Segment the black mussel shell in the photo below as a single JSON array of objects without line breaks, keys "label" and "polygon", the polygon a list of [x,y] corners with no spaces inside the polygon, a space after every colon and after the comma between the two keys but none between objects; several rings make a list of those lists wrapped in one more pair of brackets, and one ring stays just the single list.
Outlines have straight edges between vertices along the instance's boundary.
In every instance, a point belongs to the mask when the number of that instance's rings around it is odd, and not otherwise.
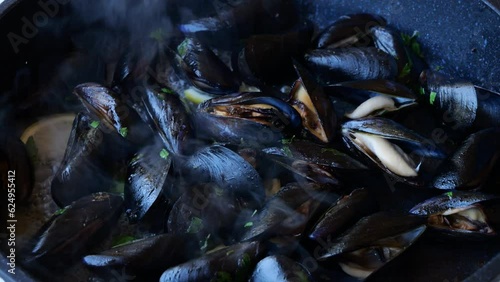
[{"label": "black mussel shell", "polygon": [[173,199],[169,199],[167,191],[173,185],[173,181],[169,177],[169,173],[172,162],[172,156],[163,148],[163,144],[159,139],[155,144],[145,147],[137,153],[128,165],[126,181],[124,191],[125,209],[130,222],[142,221],[143,218],[148,218],[158,216],[162,217],[165,212],[166,206],[173,203]]},{"label": "black mussel shell", "polygon": [[246,242],[237,244],[221,249],[217,250],[198,258],[168,269],[164,271],[160,278],[160,282],[166,282],[170,281],[175,282],[216,281],[246,281],[250,276],[254,265],[264,256],[265,252],[264,246],[258,242]]},{"label": "black mussel shell", "polygon": [[290,183],[283,187],[271,198],[266,202],[265,206],[261,209],[253,216],[249,220],[245,225],[248,229],[243,235],[241,240],[244,241],[259,239],[260,240],[273,237],[292,236],[300,236],[304,231],[308,222],[318,211],[323,202],[330,197],[327,192],[318,190],[314,185],[300,185],[297,183]]},{"label": "black mussel shell", "polygon": [[308,71],[297,63],[294,64],[299,78],[295,83],[290,94],[290,98],[288,102],[295,108],[302,118],[302,123],[304,128],[321,141],[325,143],[329,143],[333,140],[336,124],[336,116],[331,102],[322,89],[311,76]]},{"label": "black mussel shell", "polygon": [[282,130],[287,129],[291,130],[296,129],[301,125],[301,117],[294,108],[281,99],[273,97],[264,93],[256,92],[242,92],[223,96],[210,99],[199,105],[198,111],[206,112],[215,115],[229,117],[246,119],[261,123],[270,127],[276,128],[276,130]]},{"label": "black mussel shell", "polygon": [[163,142],[167,151],[176,155],[182,155],[189,152],[189,141],[193,134],[191,120],[183,104],[177,95],[172,92],[168,93],[157,91],[146,86],[144,95],[142,99],[145,108],[147,112],[147,122],[152,130],[158,134]]},{"label": "black mussel shell", "polygon": [[350,194],[342,197],[332,206],[327,210],[313,228],[308,237],[313,240],[322,239],[326,239],[329,237],[336,236],[363,217],[373,213],[377,210],[377,204],[370,192],[365,188],[355,190]]},{"label": "black mussel shell", "polygon": [[373,47],[362,47],[358,48],[328,49],[313,50],[306,53],[305,58],[306,65],[316,77],[325,84],[331,84],[344,81],[378,79],[392,79],[396,77],[398,73],[397,63],[395,59],[388,54]]},{"label": "black mussel shell", "polygon": [[136,112],[132,109],[112,90],[102,85],[95,83],[86,83],[75,86],[73,93],[78,97],[89,113],[91,117],[101,122],[104,126],[102,130],[107,133],[113,131],[118,135],[135,144],[141,144],[150,137],[149,131],[144,129],[144,124]]},{"label": "black mussel shell", "polygon": [[256,266],[252,276],[249,281],[252,282],[266,282],[270,281],[279,282],[286,282],[299,281],[304,282],[313,281],[309,273],[303,266],[289,258],[285,256],[281,255],[272,255],[274,256],[269,256],[261,260]]},{"label": "black mussel shell", "polygon": [[406,107],[416,105],[417,97],[410,89],[403,85],[389,80],[379,79],[374,80],[369,80],[344,82],[325,87],[325,91],[329,96],[338,97],[351,103],[359,105],[350,113],[345,113],[346,117],[353,119],[357,119],[370,116],[377,116],[389,112],[400,110]]},{"label": "black mussel shell", "polygon": [[387,24],[385,19],[381,16],[363,13],[358,14],[352,14],[343,16],[327,27],[315,38],[314,43],[315,47],[319,49],[324,48],[334,48],[350,46],[359,44],[360,45],[365,44],[366,47],[370,41],[369,35],[371,31],[370,28],[379,25],[384,26]]},{"label": "black mussel shell", "polygon": [[177,265],[195,257],[200,253],[196,251],[198,248],[198,244],[194,237],[186,235],[164,234],[136,240],[116,246],[96,254],[88,255],[83,258],[83,262],[87,267],[100,273],[105,273],[114,271],[127,272],[134,276],[139,275],[143,275],[152,279],[158,279],[165,268]]},{"label": "black mussel shell", "polygon": [[212,145],[201,149],[187,158],[181,166],[180,170],[189,182],[196,184],[210,183],[215,185],[231,195],[241,198],[258,205],[264,201],[265,193],[261,178],[255,169],[239,155],[231,150],[219,145]]},{"label": "black mussel shell", "polygon": [[182,70],[184,71],[188,78],[195,87],[203,91],[214,94],[222,94],[233,93],[238,91],[240,83],[238,79],[228,67],[225,63],[220,60],[214,52],[197,40],[193,38],[187,38],[178,46],[177,50],[181,59],[179,62]]},{"label": "black mussel shell", "polygon": [[216,116],[208,113],[198,112],[193,117],[193,121],[196,131],[196,136],[201,139],[219,142],[219,143],[226,144],[246,146],[258,148],[262,147],[275,145],[281,140],[283,135],[278,129],[245,119]]},{"label": "black mussel shell", "polygon": [[105,134],[97,127],[91,125],[91,119],[83,113],[79,113],[74,121],[63,160],[51,183],[51,194],[53,199],[59,207],[64,207],[79,199],[92,193],[108,191],[114,184],[112,177],[115,171],[120,168],[117,165],[107,161],[107,157],[110,153],[106,146],[112,141],[109,134]]},{"label": "black mussel shell", "polygon": [[433,188],[453,190],[455,189],[462,190],[468,190],[478,188],[487,180],[500,154],[500,129],[496,128],[490,128],[474,133],[467,138],[453,155],[442,164],[433,180]]},{"label": "black mussel shell", "polygon": [[33,243],[34,246],[31,251],[26,260],[28,265],[36,268],[40,264],[49,269],[65,267],[75,262],[79,257],[88,252],[91,247],[96,245],[108,236],[122,211],[123,205],[123,199],[119,196],[107,193],[96,193],[91,195],[81,198],[65,208],[55,213],[40,231],[39,235],[34,238]]},{"label": "black mussel shell", "polygon": [[428,225],[438,230],[441,234],[448,235],[458,238],[472,238],[482,239],[497,235],[497,226],[492,227],[490,221],[498,225],[498,213],[495,218],[489,218],[485,208],[488,204],[493,202],[498,203],[499,196],[490,195],[478,192],[451,191],[441,195],[431,198],[413,207],[410,212],[417,215],[427,216],[428,220]]}]

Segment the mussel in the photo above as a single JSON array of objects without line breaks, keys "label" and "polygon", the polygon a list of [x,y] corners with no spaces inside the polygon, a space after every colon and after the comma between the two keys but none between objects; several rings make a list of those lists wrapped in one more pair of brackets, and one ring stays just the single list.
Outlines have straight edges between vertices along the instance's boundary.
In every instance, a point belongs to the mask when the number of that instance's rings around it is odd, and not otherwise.
[{"label": "mussel", "polygon": [[[61,210],[56,212],[53,216],[42,228],[37,236],[33,239],[33,247],[25,262],[31,267],[37,268],[40,264],[50,269],[68,266],[75,262],[79,257],[88,252],[91,247],[96,245],[107,236],[112,229],[122,211],[123,201],[120,196],[107,193],[96,193],[82,198]],[[64,257],[63,261],[60,257]]]},{"label": "mussel", "polygon": [[345,116],[351,119],[357,119],[365,117],[382,115],[387,112],[397,111],[407,107],[413,106],[417,104],[417,97],[410,89],[403,85],[389,80],[380,79],[376,80],[352,81],[339,83],[331,86],[325,87],[325,91],[328,95],[341,98],[353,103],[358,106],[353,111],[345,114]]},{"label": "mussel", "polygon": [[[437,158],[443,158],[444,156],[440,149],[431,141],[391,120],[382,118],[369,118],[346,122],[342,126],[343,139],[347,146],[355,151],[359,152],[387,173],[404,182],[415,185],[422,185],[422,181],[418,178],[420,167],[424,157]],[[418,157],[417,163],[410,157]]]},{"label": "mussel", "polygon": [[336,236],[363,217],[371,214],[377,210],[377,205],[370,192],[364,188],[354,190],[351,194],[339,198],[337,202],[328,209],[322,216],[312,229],[311,233],[309,234],[309,238],[313,240],[319,240],[317,239],[327,240],[329,237]]},{"label": "mussel", "polygon": [[198,111],[206,112],[214,115],[228,117],[246,119],[264,124],[277,130],[282,130],[287,129],[291,131],[296,130],[301,124],[301,118],[295,109],[284,101],[263,93],[253,92],[243,92],[210,99],[199,105]]},{"label": "mussel", "polygon": [[500,94],[483,88],[466,81],[453,80],[439,73],[427,70],[420,75],[422,100],[440,113],[443,121],[445,123],[454,129],[463,131],[472,127],[481,129],[500,126],[500,119],[498,119],[498,113],[500,110]]},{"label": "mussel", "polygon": [[[101,129],[106,133],[113,132],[118,136],[122,137],[134,144],[141,144],[149,138],[150,132],[144,129],[144,124],[136,112],[129,108],[125,102],[121,100],[118,94],[105,86],[95,83],[86,83],[78,85],[74,88],[73,93],[78,97],[89,113],[92,118],[101,122],[105,126]],[[123,141],[123,147],[133,147]],[[133,150],[133,148],[127,150]]]},{"label": "mussel", "polygon": [[193,38],[187,38],[177,47],[177,51],[180,56],[179,63],[181,68],[193,85],[203,91],[214,94],[225,94],[235,92],[239,89],[240,83],[237,77],[232,72],[217,56],[214,52],[197,40]]},{"label": "mussel", "polygon": [[161,92],[146,86],[144,95],[142,99],[145,108],[147,112],[147,122],[152,130],[158,133],[162,140],[167,151],[176,155],[180,155],[187,154],[190,148],[188,140],[189,141],[193,134],[192,129],[191,120],[183,104],[177,95],[173,91]]},{"label": "mussel", "polygon": [[482,130],[471,135],[465,140],[454,154],[442,164],[433,180],[432,184],[434,188],[452,190],[456,189],[461,190],[467,190],[479,188],[485,183],[500,155],[500,128],[491,128]]},{"label": "mussel", "polygon": [[214,184],[231,195],[242,198],[251,203],[259,205],[265,199],[265,193],[261,178],[252,166],[236,153],[225,147],[218,145],[214,145],[202,148],[192,155],[185,159],[181,165],[180,169],[188,181],[195,184],[210,183]]},{"label": "mussel", "polygon": [[325,49],[312,50],[306,53],[304,58],[307,66],[316,77],[325,84],[332,84],[344,81],[378,79],[392,79],[397,76],[398,70],[396,60],[388,54],[373,47],[361,47],[359,48]]},{"label": "mussel", "polygon": [[289,103],[295,108],[302,118],[303,127],[318,139],[325,143],[329,143],[333,140],[336,124],[336,116],[330,101],[323,91],[323,90],[314,80],[306,69],[296,63],[295,66],[299,78],[293,85],[290,95]]},{"label": "mussel", "polygon": [[160,278],[160,282],[165,282],[170,281],[174,282],[203,281],[245,281],[250,277],[254,264],[264,256],[265,249],[262,243],[256,242],[247,242],[237,244],[217,250],[198,258],[168,269],[164,271]]},{"label": "mussel", "polygon": [[361,279],[365,278],[377,269],[400,254],[417,240],[426,229],[425,222],[425,218],[419,216],[387,212],[381,212],[363,218],[350,229],[344,233],[338,238],[326,245],[326,249],[318,249],[319,259],[336,258],[343,270],[350,275]]},{"label": "mussel", "polygon": [[410,212],[417,215],[426,216],[428,221],[427,224],[443,233],[456,237],[467,238],[485,238],[497,235],[497,230],[489,222],[488,216],[485,212],[484,206],[486,206],[488,201],[494,201],[498,202],[499,197],[478,192],[451,191],[429,199],[413,207]]},{"label": "mussel", "polygon": [[133,222],[141,221],[144,217],[162,217],[168,204],[172,204],[173,200],[169,196],[168,190],[173,186],[173,182],[169,177],[169,173],[172,163],[172,156],[163,148],[163,144],[159,139],[153,144],[145,147],[136,154],[129,164],[127,170],[127,177],[124,190],[124,197],[126,212],[130,221]]},{"label": "mussel", "polygon": [[87,255],[83,258],[83,262],[86,266],[95,271],[101,273],[111,272],[114,270],[128,273],[134,276],[142,276],[157,280],[164,269],[184,262],[195,257],[200,253],[195,251],[198,247],[197,242],[192,236],[186,235],[161,234],[159,235],[135,240],[114,246],[110,249],[94,254]]},{"label": "mussel", "polygon": [[382,16],[363,13],[358,14],[352,14],[343,16],[327,27],[314,39],[314,44],[317,49],[328,48],[336,48],[350,46],[358,44],[363,44],[368,45],[370,41],[369,35],[371,32],[370,28],[376,26],[384,26],[388,23]]},{"label": "mussel", "polygon": [[51,184],[51,194],[53,199],[59,207],[64,207],[84,196],[97,192],[108,191],[114,184],[112,177],[115,172],[120,168],[120,164],[113,161],[109,161],[107,155],[111,152],[108,149],[110,135],[104,134],[99,130],[99,122],[93,121],[85,114],[79,113],[74,120],[64,157],[58,170],[55,174]]}]

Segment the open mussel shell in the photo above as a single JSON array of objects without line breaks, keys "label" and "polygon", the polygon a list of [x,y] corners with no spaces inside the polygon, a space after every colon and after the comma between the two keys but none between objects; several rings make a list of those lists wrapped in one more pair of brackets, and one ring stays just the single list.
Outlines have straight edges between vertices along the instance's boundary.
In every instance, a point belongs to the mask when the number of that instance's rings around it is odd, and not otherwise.
[{"label": "open mussel shell", "polygon": [[[118,94],[112,90],[102,85],[95,83],[85,83],[75,86],[73,92],[80,100],[94,120],[100,121],[105,126],[100,129],[106,133],[113,132],[117,135],[122,137],[134,144],[142,144],[149,136],[149,131],[143,129],[144,124],[135,111],[128,107],[126,103],[122,101]],[[124,142],[122,146],[132,146]]]},{"label": "open mussel shell", "polygon": [[[413,207],[410,212],[417,215],[426,216],[428,220],[427,224],[440,232],[441,234],[450,235],[457,238],[483,239],[497,235],[497,230],[498,226],[492,227],[489,222],[490,220],[498,224],[498,218],[489,218],[484,207],[495,204],[499,208],[499,197],[478,192],[451,191],[441,195],[431,198]],[[498,213],[494,216],[499,217]]]},{"label": "open mussel shell", "polygon": [[247,119],[253,121],[261,123],[267,126],[275,128],[277,130],[296,130],[301,124],[301,117],[294,108],[282,100],[263,93],[253,92],[242,92],[223,96],[210,99],[199,105],[198,111],[205,112],[218,116]]},{"label": "open mussel shell", "polygon": [[225,147],[218,145],[212,145],[201,149],[184,160],[180,169],[188,181],[194,184],[211,183],[228,193],[254,204],[260,205],[263,201],[265,197],[265,191],[260,177],[256,170],[238,154]]},{"label": "open mussel shell", "polygon": [[312,50],[306,53],[304,58],[307,66],[316,77],[325,84],[332,84],[344,81],[378,79],[392,79],[397,76],[398,70],[396,60],[388,54],[373,47],[361,47],[359,48],[325,49]]},{"label": "open mussel shell", "polygon": [[442,164],[433,180],[432,184],[434,188],[452,190],[456,189],[461,190],[469,190],[479,188],[486,182],[500,154],[500,128],[490,128],[475,133],[469,136],[453,154],[453,155]]},{"label": "open mussel shell", "polygon": [[[422,181],[418,178],[420,165],[424,158],[444,158],[443,154],[432,141],[427,139],[395,122],[391,120],[383,118],[367,118],[347,122],[342,125],[342,129],[343,139],[347,146],[357,152],[359,152],[378,166],[387,173],[404,182],[415,185],[421,185]],[[410,157],[418,157],[418,162],[416,162]],[[406,153],[403,149],[407,149]]]},{"label": "open mussel shell", "polygon": [[319,255],[319,259],[335,258],[345,272],[352,276],[360,278],[365,278],[377,269],[400,254],[418,239],[418,238],[426,229],[424,217],[412,215],[387,212],[381,212],[363,218],[359,221],[350,229],[333,241],[328,244],[325,249],[320,250]]},{"label": "open mussel shell", "polygon": [[204,45],[199,41],[193,38],[187,38],[177,47],[177,51],[180,56],[181,61],[179,63],[181,68],[194,86],[203,91],[214,94],[226,94],[236,92],[239,88],[240,83],[238,79],[228,67],[215,54],[211,49]]},{"label": "open mussel shell", "polygon": [[300,115],[302,119],[302,124],[305,129],[322,142],[329,143],[333,140],[336,123],[336,116],[331,102],[324,92],[321,86],[319,86],[307,70],[295,62],[295,68],[299,77],[292,88],[288,103],[294,107]]},{"label": "open mussel shell", "polygon": [[32,164],[29,158],[27,149],[22,141],[18,138],[6,132],[0,131],[0,184],[4,209],[6,212],[8,206],[14,206],[14,202],[7,202],[8,197],[14,199],[14,197],[10,197],[9,195],[15,195],[15,202],[18,203],[24,203],[28,201],[32,193],[34,182],[34,180]]},{"label": "open mussel shell", "polygon": [[158,134],[163,142],[167,151],[176,155],[186,154],[189,149],[189,141],[193,134],[191,120],[183,104],[177,95],[172,91],[167,91],[168,93],[158,91],[149,87],[145,87],[145,92],[142,101],[147,113],[147,122],[152,130]]},{"label": "open mussel shell", "polygon": [[237,244],[211,252],[203,256],[165,270],[160,278],[160,282],[165,282],[169,281],[176,282],[215,281],[246,281],[250,276],[254,265],[265,255],[265,249],[262,243],[256,242],[245,242]]},{"label": "open mussel shell", "polygon": [[328,200],[331,196],[328,192],[319,190],[313,185],[300,185],[297,183],[290,183],[283,187],[271,198],[266,203],[262,209],[258,210],[256,214],[249,219],[249,221],[244,225],[248,228],[241,238],[242,241],[269,239],[275,237],[298,237],[303,234],[307,224],[323,204],[323,202]]},{"label": "open mussel shell", "polygon": [[75,262],[79,257],[88,252],[91,247],[96,245],[108,236],[122,211],[123,205],[123,199],[119,196],[107,193],[96,193],[91,195],[81,198],[65,208],[55,213],[49,221],[42,228],[39,233],[33,240],[33,247],[26,259],[27,265],[36,269],[41,265],[46,266],[45,270],[68,266]]},{"label": "open mussel shell", "polygon": [[385,19],[381,16],[363,13],[358,14],[352,14],[343,16],[327,27],[314,39],[314,44],[317,49],[328,48],[336,48],[356,45],[357,44],[367,46],[371,41],[369,35],[371,32],[370,28],[376,26],[385,26],[387,23]]},{"label": "open mussel shell", "polygon": [[266,282],[270,281],[281,282],[286,282],[299,281],[304,282],[313,281],[309,273],[303,266],[291,259],[285,256],[281,255],[272,255],[264,258],[257,264],[249,281],[252,282]]},{"label": "open mussel shell", "polygon": [[173,199],[169,199],[167,191],[173,184],[173,180],[168,177],[172,162],[172,156],[163,147],[163,143],[158,139],[156,143],[145,147],[135,155],[128,165],[127,172],[127,178],[125,183],[124,194],[125,206],[127,215],[130,221],[134,223],[140,221],[146,217],[153,217],[157,216],[162,217],[165,212],[166,207],[173,202]]},{"label": "open mussel shell", "polygon": [[365,117],[382,115],[387,112],[397,111],[410,106],[416,105],[417,98],[410,89],[403,85],[389,80],[379,79],[374,80],[354,81],[340,83],[325,87],[325,91],[329,96],[338,97],[352,103],[358,105],[352,112],[346,113],[346,117],[353,119],[357,119]]},{"label": "open mussel shell", "polygon": [[198,112],[193,115],[193,122],[197,138],[218,142],[222,144],[228,144],[240,146],[246,146],[258,148],[275,145],[281,140],[283,136],[282,132],[274,127],[270,127],[260,123],[245,119],[219,116],[203,112]]},{"label": "open mussel shell", "polygon": [[373,213],[377,210],[377,204],[371,193],[367,189],[362,188],[354,190],[351,194],[342,197],[326,211],[312,229],[308,237],[313,240],[322,239],[326,239],[329,237],[336,236],[346,229],[351,226],[360,219]]},{"label": "open mussel shell", "polygon": [[58,170],[55,174],[51,184],[51,195],[56,204],[60,207],[64,207],[84,196],[97,192],[108,191],[114,184],[112,177],[115,171],[119,168],[116,163],[107,161],[111,151],[108,151],[106,144],[110,142],[109,135],[105,134],[98,128],[91,125],[93,121],[86,115],[80,112],[74,120],[64,157]]},{"label": "open mussel shell", "polygon": [[103,275],[116,271],[129,273],[132,276],[143,276],[157,280],[166,268],[180,264],[199,255],[198,248],[198,244],[194,237],[187,235],[162,234],[159,235],[136,240],[116,246],[96,254],[86,255],[83,259],[83,263],[92,270]]},{"label": "open mussel shell", "polygon": [[[368,171],[368,168],[360,162],[346,154],[333,148],[331,148],[305,140],[291,139],[293,140],[283,140],[284,143],[282,147],[272,147],[261,150],[267,158],[309,182],[313,182],[319,185],[337,185],[341,182],[359,179],[359,175]],[[300,178],[296,181],[302,182]]]}]

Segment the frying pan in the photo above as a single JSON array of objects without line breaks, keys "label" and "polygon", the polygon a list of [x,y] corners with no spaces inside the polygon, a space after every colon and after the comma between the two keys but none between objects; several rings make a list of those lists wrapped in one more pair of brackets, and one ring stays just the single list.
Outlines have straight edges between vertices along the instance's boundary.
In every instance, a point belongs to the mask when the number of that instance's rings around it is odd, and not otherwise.
[{"label": "frying pan", "polygon": [[[418,31],[425,58],[432,69],[438,69],[454,77],[466,79],[484,87],[500,91],[500,24],[499,1],[421,0],[378,1],[364,0],[305,0],[297,2],[303,17],[310,19],[320,27],[324,27],[343,14],[363,12],[382,15],[393,25],[408,34]],[[60,61],[58,59],[71,51],[69,31],[58,24],[72,14],[66,9],[62,9],[44,25],[40,27],[35,36],[13,48],[8,36],[10,33],[22,34],[23,17],[30,18],[41,9],[36,1],[5,0],[0,5],[0,101],[9,97],[15,100],[23,99],[45,82],[57,68]],[[462,280],[468,277],[468,281],[500,281],[500,242],[446,242],[430,243],[423,241],[414,245],[398,259],[384,269],[384,281],[396,280],[441,281],[443,277],[447,277],[448,281]],[[0,277],[7,281],[35,281],[17,265],[15,277],[5,272],[6,260],[3,254],[0,258]],[[24,68],[30,74],[28,78],[20,77],[19,71]],[[0,109],[0,122],[13,122],[4,118]],[[67,86],[70,90],[77,82],[71,81]]]}]

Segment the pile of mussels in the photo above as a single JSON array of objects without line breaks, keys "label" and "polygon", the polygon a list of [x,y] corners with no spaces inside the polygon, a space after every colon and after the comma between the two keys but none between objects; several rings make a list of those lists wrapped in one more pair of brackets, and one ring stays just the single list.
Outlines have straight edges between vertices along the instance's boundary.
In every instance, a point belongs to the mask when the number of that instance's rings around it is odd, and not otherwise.
[{"label": "pile of mussels", "polygon": [[[225,13],[184,22],[178,26],[179,34],[154,38],[153,56],[133,49],[122,53],[111,81],[106,85],[90,82],[76,86],[73,92],[81,102],[82,110],[75,118],[63,161],[51,184],[51,195],[60,208],[33,239],[23,258],[24,266],[43,276],[81,262],[97,277],[111,277],[118,271],[137,281],[320,281],[347,275],[362,279],[377,273],[422,237],[432,240],[498,240],[500,217],[494,211],[500,208],[498,181],[491,173],[500,154],[500,95],[467,82],[452,79],[428,68],[415,37],[403,35],[378,15],[354,14],[341,17],[318,33],[310,22],[297,22],[292,7],[283,1],[269,1],[267,7],[257,0],[230,7]],[[24,145],[13,137],[3,137],[1,161],[6,168],[29,167]],[[113,246],[100,245],[112,232],[121,216],[126,216],[129,225],[145,231],[144,236]],[[417,193],[425,190],[425,197],[404,207],[386,200],[401,189]],[[33,186],[30,175],[18,176],[17,201],[28,201]],[[422,125],[430,120],[429,116],[437,117],[430,127],[443,126],[452,134],[449,142],[440,142]],[[304,257],[314,258],[321,275],[304,264]],[[125,180],[123,193],[113,190],[116,177]]]}]

